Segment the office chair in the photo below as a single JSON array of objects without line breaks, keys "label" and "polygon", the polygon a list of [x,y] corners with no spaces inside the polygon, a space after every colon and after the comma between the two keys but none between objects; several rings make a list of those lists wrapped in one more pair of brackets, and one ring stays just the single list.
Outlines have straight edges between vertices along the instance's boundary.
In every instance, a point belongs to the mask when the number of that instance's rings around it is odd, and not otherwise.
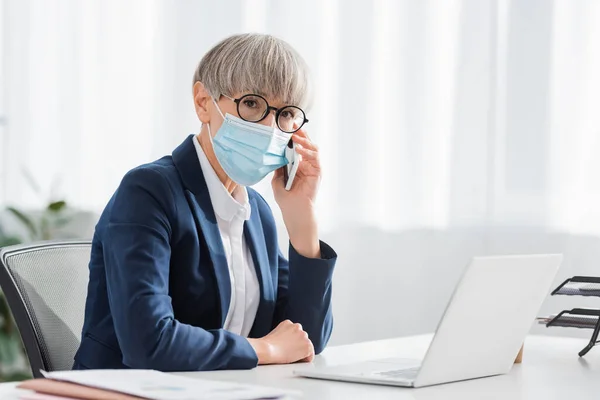
[{"label": "office chair", "polygon": [[72,368],[74,356],[80,344],[80,337],[84,319],[84,311],[89,277],[88,266],[92,244],[88,241],[70,241],[68,242],[44,242],[35,244],[10,246],[0,250],[0,286],[5,296],[21,335],[34,377],[41,377],[40,369],[47,371],[68,370]]}]

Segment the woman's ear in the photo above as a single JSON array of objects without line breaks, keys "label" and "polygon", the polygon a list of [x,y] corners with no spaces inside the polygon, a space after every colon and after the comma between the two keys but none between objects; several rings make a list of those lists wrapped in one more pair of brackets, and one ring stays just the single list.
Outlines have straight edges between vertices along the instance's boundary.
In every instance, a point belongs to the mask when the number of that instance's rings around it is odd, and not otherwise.
[{"label": "woman's ear", "polygon": [[211,98],[204,86],[201,82],[198,81],[194,83],[193,89],[193,93],[194,105],[196,113],[200,121],[204,124],[209,123],[210,119],[210,114],[208,106],[210,102]]}]

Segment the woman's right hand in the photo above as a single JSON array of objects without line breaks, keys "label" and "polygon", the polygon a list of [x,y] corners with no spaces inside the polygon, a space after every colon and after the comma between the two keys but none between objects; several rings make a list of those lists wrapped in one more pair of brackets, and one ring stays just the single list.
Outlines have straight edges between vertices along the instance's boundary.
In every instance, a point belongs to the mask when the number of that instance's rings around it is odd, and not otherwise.
[{"label": "woman's right hand", "polygon": [[314,347],[307,334],[299,323],[292,323],[290,320],[286,320],[281,323],[267,335],[258,339],[247,339],[254,349],[258,357],[258,362],[260,365],[269,364],[287,364],[299,361],[310,362],[314,359]]}]

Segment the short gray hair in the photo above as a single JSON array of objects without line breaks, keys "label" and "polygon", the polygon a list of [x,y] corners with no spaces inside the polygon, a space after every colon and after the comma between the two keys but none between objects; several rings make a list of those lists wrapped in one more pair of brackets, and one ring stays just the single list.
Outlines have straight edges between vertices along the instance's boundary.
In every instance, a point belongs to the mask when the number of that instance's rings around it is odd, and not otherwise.
[{"label": "short gray hair", "polygon": [[307,64],[299,54],[286,42],[270,35],[260,34],[240,34],[231,36],[223,40],[206,53],[200,62],[194,74],[193,83],[201,82],[212,97],[218,100],[222,94],[232,96],[237,93],[252,93],[261,94],[269,98],[276,99],[290,105],[296,105],[302,108],[309,108],[311,101],[310,74]]}]

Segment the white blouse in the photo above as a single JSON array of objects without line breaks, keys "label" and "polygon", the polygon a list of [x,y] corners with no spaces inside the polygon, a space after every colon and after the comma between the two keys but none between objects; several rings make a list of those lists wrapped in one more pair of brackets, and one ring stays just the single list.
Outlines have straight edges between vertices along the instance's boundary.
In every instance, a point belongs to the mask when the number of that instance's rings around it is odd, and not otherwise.
[{"label": "white blouse", "polygon": [[238,185],[231,196],[217,176],[197,139],[194,137],[194,144],[208,189],[211,201],[216,217],[227,261],[231,286],[231,295],[229,307],[225,322],[224,329],[236,334],[247,337],[253,325],[256,315],[260,298],[260,289],[256,272],[250,251],[243,233],[244,222],[250,218],[251,211],[246,188]]}]

